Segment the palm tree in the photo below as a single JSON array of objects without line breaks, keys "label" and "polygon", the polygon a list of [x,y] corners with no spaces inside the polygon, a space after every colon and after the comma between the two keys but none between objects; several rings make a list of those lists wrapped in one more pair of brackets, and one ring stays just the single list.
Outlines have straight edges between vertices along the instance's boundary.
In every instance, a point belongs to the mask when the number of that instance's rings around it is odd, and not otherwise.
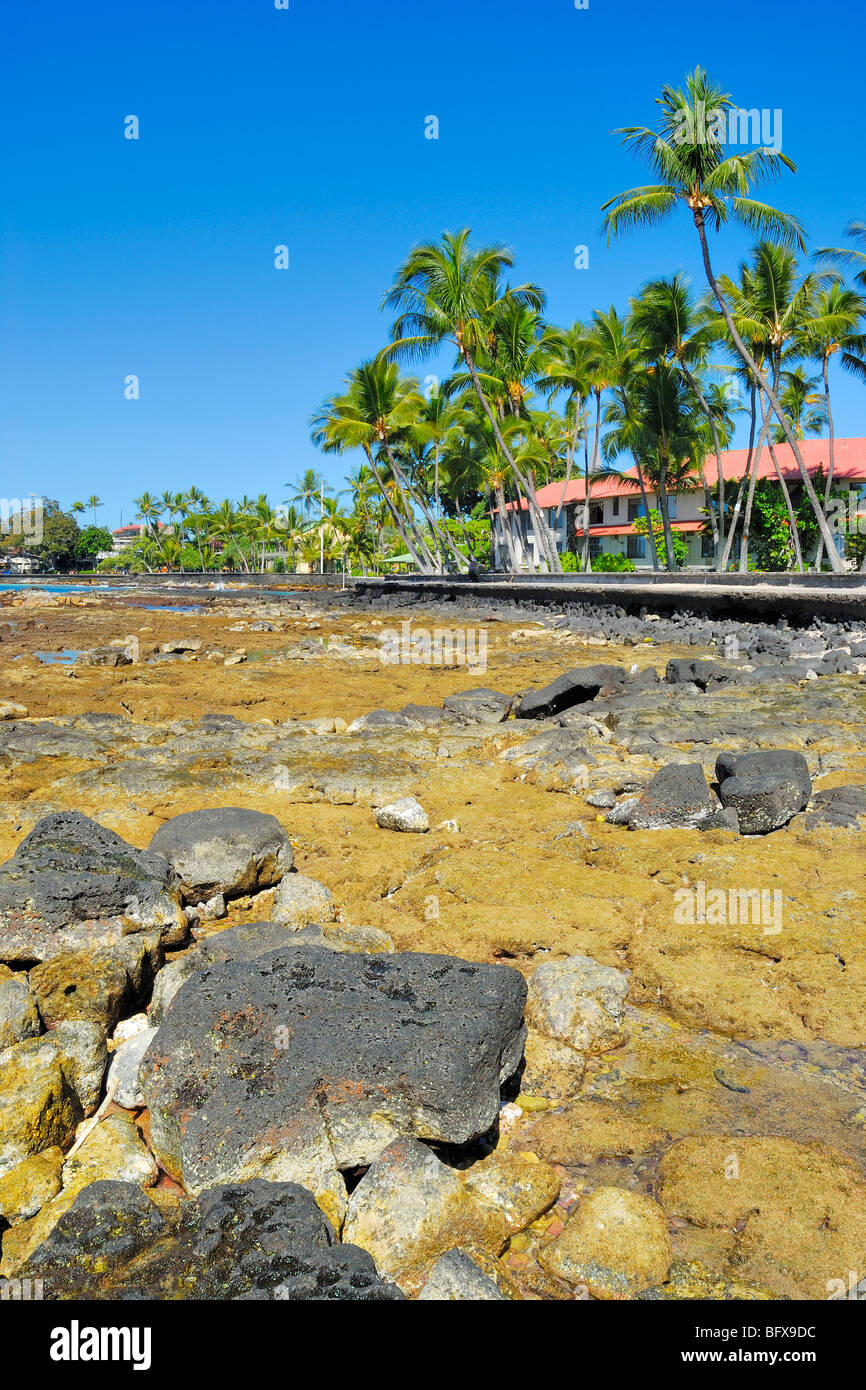
[{"label": "palm tree", "polygon": [[249,566],[243,548],[239,543],[239,538],[243,532],[243,520],[231,499],[225,499],[207,516],[207,528],[209,540],[218,542],[223,547],[223,552],[227,557],[240,559],[242,568],[249,573]]},{"label": "palm tree", "polygon": [[306,530],[307,523],[294,505],[289,505],[282,511],[280,519],[280,527],[282,534],[283,544],[286,550],[290,569],[295,570],[295,552]]},{"label": "palm tree", "polygon": [[641,338],[649,356],[674,362],[682,372],[707,420],[716,461],[718,494],[718,518],[712,497],[703,477],[713,539],[716,570],[721,569],[725,532],[725,482],[721,456],[721,444],[717,409],[712,408],[708,399],[709,391],[701,386],[700,375],[706,364],[711,339],[706,321],[700,313],[686,276],[679,272],[672,277],[653,280],[643,287],[638,297],[630,302],[631,319],[635,331]]},{"label": "palm tree", "polygon": [[[417,424],[411,431],[411,436],[416,448],[422,471],[432,455],[432,499],[434,516],[438,524],[442,521],[440,470],[443,446],[450,432],[454,429],[461,414],[461,408],[450,400],[445,391],[437,387],[426,399],[425,407]],[[437,558],[441,557],[437,542]]]},{"label": "palm tree", "polygon": [[[658,497],[664,535],[667,569],[672,572],[677,568],[670,515],[669,494],[686,485],[701,426],[699,408],[682,373],[674,363],[659,360],[646,369],[632,372],[626,382],[623,397],[631,429],[624,436],[624,442],[641,461],[644,472],[653,484]],[[622,428],[618,415],[614,421]]]},{"label": "palm tree", "polygon": [[375,563],[375,546],[373,537],[364,518],[352,517],[347,520],[346,525],[347,540],[345,553],[351,566],[360,568],[363,575],[367,575],[367,565]]},{"label": "palm tree", "polygon": [[159,530],[159,519],[162,514],[163,508],[159,503],[147,490],[138,498],[134,499],[137,510],[136,514],[138,519],[142,522],[145,532],[152,537],[162,554],[161,538]]},{"label": "palm tree", "polygon": [[[779,391],[785,359],[799,352],[797,347],[813,318],[813,305],[819,282],[815,272],[798,281],[797,257],[788,249],[763,240],[754,248],[750,263],[741,265],[739,282],[735,284],[723,275],[720,280],[738,330],[760,349],[752,356],[768,362],[767,380],[772,380],[774,393]],[[775,443],[797,438],[794,427],[789,420],[780,440],[773,432],[764,405],[766,393],[758,386],[757,396],[764,425],[762,437],[767,444],[787,511],[798,571],[804,569],[795,509],[775,452]]]},{"label": "palm tree", "polygon": [[[401,379],[396,365],[380,358],[364,363],[349,375],[344,393],[327,401],[311,422],[313,442],[324,451],[340,453],[353,448],[362,448],[380,492],[386,501],[395,526],[420,570],[425,573],[435,573],[435,560],[415,520],[404,479],[392,447],[393,437],[416,423],[424,402],[414,378]],[[390,495],[377,461],[380,451],[387,458],[397,495],[399,507]]]},{"label": "palm tree", "polygon": [[590,496],[592,481],[595,476],[610,476],[610,469],[601,469],[601,451],[602,399],[605,393],[623,385],[628,381],[638,356],[640,345],[630,325],[620,317],[611,305],[607,312],[594,311],[587,336],[590,391],[595,400],[595,414],[592,459],[584,450],[585,481],[582,525],[584,569],[591,571],[590,540]]},{"label": "palm tree", "polygon": [[319,527],[315,526],[303,532],[299,546],[299,551],[302,562],[306,564],[310,571],[314,571],[320,560],[329,558],[329,551],[322,543],[319,533]]},{"label": "palm tree", "polygon": [[547,356],[536,386],[546,395],[549,404],[558,394],[565,394],[565,422],[571,425],[565,448],[566,465],[562,488],[556,511],[557,522],[561,512],[572,473],[578,446],[582,436],[584,445],[584,472],[587,479],[589,475],[587,402],[590,394],[592,374],[592,348],[587,330],[581,322],[575,322],[568,330],[547,329],[544,344]]},{"label": "palm tree", "polygon": [[780,152],[763,146],[723,158],[715,124],[707,127],[707,116],[726,125],[736,109],[729,94],[710,80],[700,67],[687,77],[685,92],[666,85],[658,101],[662,113],[658,130],[636,126],[620,130],[626,145],[647,162],[662,182],[629,190],[609,200],[603,208],[609,238],[629,229],[657,225],[682,202],[690,210],[699,239],[706,277],[737,350],[769,402],[791,448],[835,573],[845,568],[834,547],[829,525],[813,486],[793,432],[775,390],[739,334],[729,306],[712,267],[706,229],[717,230],[730,218],[762,236],[772,236],[783,245],[804,246],[802,229],[795,218],[750,197],[753,185],[768,177],[778,176],[783,169],[796,170],[794,163]]},{"label": "palm tree", "polygon": [[[460,429],[453,432],[447,442],[443,465],[449,495],[458,500],[461,494],[479,492],[486,494],[491,522],[496,533],[500,559],[506,554],[510,570],[518,571],[527,546],[522,519],[528,515],[528,503],[514,483],[512,471],[504,459],[487,416],[474,399],[469,398]],[[502,419],[500,430],[521,473],[533,472],[546,462],[545,446],[537,430],[527,431],[522,421],[507,415]],[[464,523],[463,534],[467,548],[472,544]],[[510,504],[506,500],[506,492],[515,493]]]},{"label": "palm tree", "polygon": [[94,494],[87,499],[87,505],[91,511],[93,519],[93,524],[96,525],[97,521],[96,511],[103,506],[102,500]]},{"label": "palm tree", "polygon": [[817,256],[831,264],[853,270],[855,281],[861,288],[866,289],[866,221],[852,221],[846,229],[846,235],[863,244],[864,250],[848,248],[819,248]]},{"label": "palm tree", "polygon": [[74,501],[71,505],[70,511],[75,515],[79,515],[84,513],[86,509],[84,503],[80,501]]},{"label": "palm tree", "polygon": [[209,498],[196,486],[192,485],[186,494],[190,510],[189,514],[193,519],[193,528],[202,571],[206,568],[203,551],[201,527],[203,516],[210,508]]},{"label": "palm tree", "polygon": [[323,484],[322,479],[313,468],[308,468],[297,480],[295,484],[285,484],[292,489],[291,501],[301,506],[305,515],[309,517],[314,507],[318,506],[321,500]]},{"label": "palm tree", "polygon": [[[701,305],[700,318],[711,340],[732,357],[735,365],[724,370],[731,371],[739,389],[749,393],[749,437],[746,462],[739,484],[724,544],[720,570],[726,573],[742,516],[739,562],[740,573],[747,573],[749,541],[752,512],[761,456],[768,437],[762,425],[758,433],[757,426],[759,392],[755,379],[737,351],[727,330],[727,326],[711,297]],[[766,335],[766,324],[751,317],[747,307],[741,315],[736,306],[747,306],[754,293],[753,271],[743,262],[740,267],[740,277],[732,308],[739,334],[749,341],[750,355],[764,366],[769,350]]]},{"label": "palm tree", "polygon": [[382,355],[403,360],[423,360],[446,343],[454,347],[457,357],[469,374],[476,395],[489,420],[499,449],[526,494],[542,553],[553,572],[562,572],[553,536],[539,506],[531,479],[521,472],[505,441],[499,420],[479,376],[479,359],[483,359],[489,340],[509,303],[541,312],[546,298],[538,287],[526,283],[513,288],[503,284],[502,273],[513,265],[513,255],[506,247],[495,244],[471,250],[468,228],[456,234],[444,233],[440,243],[418,245],[397,272],[395,282],[382,304],[401,311],[392,329],[392,342]]},{"label": "palm tree", "polygon": [[[615,389],[605,411],[605,423],[610,427],[604,437],[603,446],[604,457],[611,463],[624,452],[629,453],[634,461],[642,502],[643,514],[649,522],[650,516],[646,474],[648,441],[636,411],[630,384],[627,380]],[[648,533],[653,571],[659,571],[659,559],[653,527],[649,524]]]},{"label": "palm tree", "polygon": [[[866,337],[863,326],[866,315],[866,299],[858,291],[845,287],[839,278],[835,276],[816,296],[803,327],[797,349],[812,360],[820,362],[823,387],[823,409],[828,428],[829,462],[824,498],[825,512],[829,506],[835,469],[835,427],[830,394],[830,364],[836,353],[840,354],[843,367],[866,380]],[[825,539],[820,535],[815,560],[816,569],[821,567]],[[866,268],[856,279],[866,287]]]},{"label": "palm tree", "polygon": [[[808,375],[801,365],[788,370],[783,370],[781,376],[782,387],[780,398],[798,441],[820,434],[827,422],[827,416],[823,393],[819,393],[820,377]],[[784,442],[784,434],[778,425],[773,432],[775,444]]]},{"label": "palm tree", "polygon": [[266,557],[268,546],[273,544],[280,538],[282,529],[280,517],[270,504],[265,494],[260,494],[255,502],[251,519],[253,523],[250,534],[251,540],[254,535],[260,547],[259,562],[259,572],[264,574],[266,566]]}]

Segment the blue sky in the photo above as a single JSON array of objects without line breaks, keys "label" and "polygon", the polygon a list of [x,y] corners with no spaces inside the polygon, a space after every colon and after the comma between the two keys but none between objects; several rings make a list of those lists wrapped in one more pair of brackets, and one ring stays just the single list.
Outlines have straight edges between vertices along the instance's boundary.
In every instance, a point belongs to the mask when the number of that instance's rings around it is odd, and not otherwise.
[{"label": "blue sky", "polygon": [[[3,178],[0,227],[0,493],[105,500],[98,519],[111,526],[133,519],[135,495],[198,484],[214,500],[265,491],[276,504],[302,469],[316,465],[333,484],[343,477],[344,461],[321,458],[309,441],[309,415],[351,367],[383,346],[389,321],[378,308],[397,264],[415,242],[467,224],[480,238],[506,241],[517,253],[516,275],[546,287],[550,319],[565,323],[626,299],[649,277],[683,268],[701,284],[693,230],[683,214],[664,229],[606,248],[600,233],[600,203],[643,177],[611,131],[622,124],[652,122],[657,91],[702,62],[743,107],[782,108],[785,151],[800,165],[766,196],[802,217],[813,245],[839,242],[848,220],[866,217],[866,185],[860,135],[866,19],[849,3],[790,0],[783,10],[740,0],[705,8],[678,1],[592,0],[584,11],[563,0],[290,0],[288,12],[266,0],[149,0],[143,4],[44,1],[7,7],[0,32],[0,120]],[[863,387],[837,378],[837,431],[865,434]],[[749,241],[732,230],[713,245],[717,268],[733,272]],[[140,379],[140,399],[125,400],[124,381],[132,373]],[[290,247],[290,269],[273,268],[277,244]],[[589,246],[589,270],[574,269],[574,247]],[[128,114],[140,118],[140,140],[123,138]],[[440,119],[439,141],[423,138],[428,115]]]}]

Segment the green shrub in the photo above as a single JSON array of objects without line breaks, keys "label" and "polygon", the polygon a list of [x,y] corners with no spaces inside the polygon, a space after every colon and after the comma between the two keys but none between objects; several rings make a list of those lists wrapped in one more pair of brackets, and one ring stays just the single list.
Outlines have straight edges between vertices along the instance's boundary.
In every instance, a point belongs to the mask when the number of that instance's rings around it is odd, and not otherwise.
[{"label": "green shrub", "polygon": [[634,561],[621,553],[615,554],[603,554],[593,559],[592,564],[593,572],[634,572],[636,568]]}]

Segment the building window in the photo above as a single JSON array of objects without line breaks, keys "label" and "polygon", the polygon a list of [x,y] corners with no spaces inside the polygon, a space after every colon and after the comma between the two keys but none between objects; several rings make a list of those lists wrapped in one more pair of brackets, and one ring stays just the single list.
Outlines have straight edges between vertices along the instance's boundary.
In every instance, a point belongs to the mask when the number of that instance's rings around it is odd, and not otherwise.
[{"label": "building window", "polygon": [[620,500],[619,496],[613,496],[611,504],[611,514],[613,518],[618,518],[620,514]]},{"label": "building window", "polygon": [[701,554],[702,558],[713,558],[714,554],[714,547],[712,535],[703,535],[701,538]]},{"label": "building window", "polygon": [[673,496],[668,497],[668,511],[670,520],[676,520],[677,516],[677,498]]},{"label": "building window", "polygon": [[590,525],[603,525],[603,506],[599,504],[590,506]]},{"label": "building window", "polygon": [[646,554],[646,545],[643,537],[631,536],[627,538],[627,557],[631,559],[644,559]]},{"label": "building window", "polygon": [[591,537],[589,541],[589,552],[591,559],[598,558],[603,552],[603,546],[601,538],[593,538]]},{"label": "building window", "polygon": [[642,508],[642,502],[639,500],[629,500],[627,516],[630,522],[635,520],[640,515]]}]

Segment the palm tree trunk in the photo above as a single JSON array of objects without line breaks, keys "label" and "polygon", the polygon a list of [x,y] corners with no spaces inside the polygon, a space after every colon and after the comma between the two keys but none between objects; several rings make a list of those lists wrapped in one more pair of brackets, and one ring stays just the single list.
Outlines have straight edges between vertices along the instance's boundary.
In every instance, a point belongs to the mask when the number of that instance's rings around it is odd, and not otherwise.
[{"label": "palm tree trunk", "polygon": [[[825,406],[828,422],[829,448],[829,465],[824,497],[824,510],[826,515],[830,500],[835,464],[835,430],[830,398],[829,375],[829,359],[826,351],[823,355],[822,371],[824,386]],[[824,540],[822,535],[819,539],[814,563],[816,571],[820,572],[822,562],[824,546]]]},{"label": "palm tree trunk", "polygon": [[512,572],[517,572],[518,564],[510,522],[510,518],[507,509],[502,484],[498,483],[494,489],[496,504],[496,509],[499,516],[501,533],[504,537],[510,565]]},{"label": "palm tree trunk", "polygon": [[[789,491],[778,462],[770,435],[767,414],[762,399],[761,404],[762,416],[767,434],[767,441],[773,465],[778,479],[785,504],[794,548],[797,571],[802,574],[804,570],[802,554],[797,525],[796,513],[792,504]],[[779,369],[777,365],[774,380],[778,380]]]},{"label": "palm tree trunk", "polygon": [[751,382],[751,411],[749,445],[745,469],[739,486],[729,529],[724,548],[721,567],[721,572],[725,573],[727,570],[747,484],[750,477],[753,454],[757,411],[755,382]]},{"label": "palm tree trunk", "polygon": [[399,468],[388,440],[384,438],[383,442],[394,480],[404,507],[408,524],[412,530],[420,552],[425,555],[430,566],[429,573],[436,573],[436,561],[434,556],[420,532],[410,507],[407,492],[408,486]]},{"label": "palm tree trunk", "polygon": [[422,573],[428,573],[432,572],[427,562],[423,561],[409,537],[400,517],[389,496],[383,480],[373,460],[371,449],[364,449],[379,491],[385,502],[395,526],[403,541]]},{"label": "palm tree trunk", "polygon": [[475,391],[492,427],[497,444],[524,491],[530,508],[541,548],[553,573],[562,573],[562,569],[553,539],[546,521],[538,504],[533,485],[517,466],[504,440],[497,418],[485,395],[471,354],[463,347],[462,354],[472,379]]},{"label": "palm tree trunk", "polygon": [[712,500],[702,461],[699,461],[697,465],[699,477],[704,494],[710,519],[713,542],[714,555],[716,560],[716,571],[720,570],[722,551],[719,541],[719,533],[715,510]]},{"label": "palm tree trunk", "polygon": [[716,421],[696,379],[685,363],[681,362],[681,367],[692,390],[710,425],[717,465],[717,470],[719,497],[719,518],[717,522],[713,500],[704,484],[713,535],[715,566],[717,572],[721,572],[722,546],[724,542],[725,500],[725,486],[720,444]]},{"label": "palm tree trunk", "polygon": [[667,481],[668,465],[667,460],[661,460],[659,471],[659,485],[658,494],[663,526],[666,556],[666,567],[669,573],[676,572],[676,566],[671,525],[669,511],[669,503],[667,491]]},{"label": "palm tree trunk", "polygon": [[643,470],[637,457],[635,460],[645,516],[648,524],[648,535],[652,560],[653,570],[657,573],[660,568],[654,532],[650,518],[650,512]]},{"label": "palm tree trunk", "polygon": [[757,364],[738,333],[727,302],[722,294],[712,270],[702,210],[696,207],[693,216],[700,240],[704,267],[708,282],[721,311],[737,351],[752,373],[758,385],[765,393],[773,411],[778,419],[798,466],[803,485],[813,509],[820,532],[824,539],[831,565],[834,573],[842,573],[845,567],[835,548],[827,519],[816,494],[786,414],[782,408],[775,391]]},{"label": "palm tree trunk", "polygon": [[463,557],[457,549],[447,528],[439,525],[436,521],[425,503],[422,495],[404,477],[404,484],[413,500],[421,509],[427,519],[437,543],[437,549],[435,559],[438,573],[442,573],[442,562],[440,545],[444,542],[444,546],[458,565],[462,563]]},{"label": "palm tree trunk", "polygon": [[580,417],[576,406],[575,409],[575,424],[569,448],[567,450],[566,471],[560,496],[555,515],[558,522],[563,506],[568,485],[570,481],[575,457],[580,426]]},{"label": "palm tree trunk", "polygon": [[596,470],[600,444],[600,415],[601,391],[596,388],[596,415],[594,429],[592,463],[588,464],[585,452],[585,493],[582,516],[582,563],[585,572],[592,572],[589,533],[591,474]]}]

